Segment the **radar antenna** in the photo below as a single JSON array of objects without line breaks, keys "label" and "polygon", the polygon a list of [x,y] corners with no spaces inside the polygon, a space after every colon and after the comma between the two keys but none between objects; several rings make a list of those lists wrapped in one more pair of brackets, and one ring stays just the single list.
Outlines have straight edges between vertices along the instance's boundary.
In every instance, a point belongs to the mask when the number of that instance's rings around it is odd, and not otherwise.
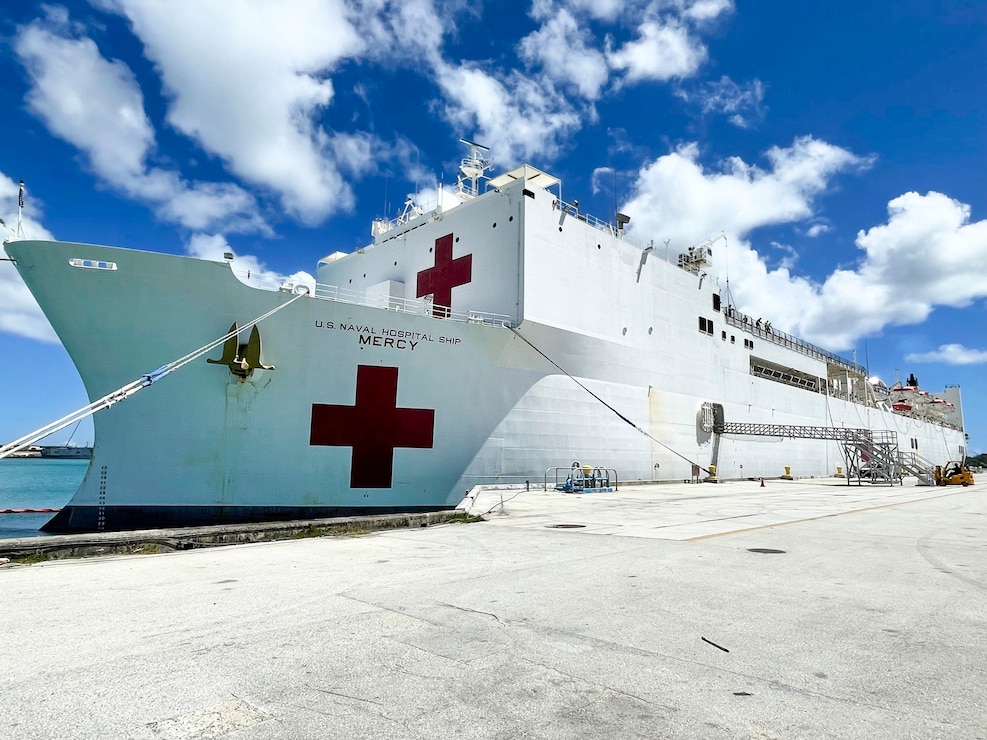
[{"label": "radar antenna", "polygon": [[485,172],[491,167],[491,161],[482,153],[491,151],[487,147],[467,139],[461,137],[460,142],[470,148],[470,154],[462,160],[460,166],[461,174],[457,177],[458,187],[457,196],[464,201],[473,199],[479,195],[478,181],[485,176]]}]

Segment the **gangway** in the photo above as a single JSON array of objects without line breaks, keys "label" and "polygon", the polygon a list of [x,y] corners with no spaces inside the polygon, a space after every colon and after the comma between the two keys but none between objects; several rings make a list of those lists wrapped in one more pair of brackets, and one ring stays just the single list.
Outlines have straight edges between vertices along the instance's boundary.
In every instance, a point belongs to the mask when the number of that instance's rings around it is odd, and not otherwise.
[{"label": "gangway", "polygon": [[916,477],[919,481],[918,485],[923,486],[931,486],[935,485],[935,464],[923,458],[913,451],[903,451],[899,453],[902,468],[907,472]]},{"label": "gangway", "polygon": [[903,476],[906,472],[917,477],[920,485],[932,485],[932,468],[930,464],[913,453],[904,453],[899,450],[896,432],[888,430],[875,430],[859,428],[749,423],[729,423],[716,420],[714,415],[713,433],[717,435],[750,435],[780,437],[798,439],[814,439],[839,442],[846,462],[848,486],[854,478],[858,484],[864,481],[875,483],[901,484]]}]

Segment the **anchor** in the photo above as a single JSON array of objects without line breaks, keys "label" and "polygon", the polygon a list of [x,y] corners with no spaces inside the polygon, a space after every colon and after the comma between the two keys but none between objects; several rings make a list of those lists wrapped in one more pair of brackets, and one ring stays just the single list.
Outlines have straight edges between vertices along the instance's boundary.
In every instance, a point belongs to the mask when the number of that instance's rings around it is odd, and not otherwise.
[{"label": "anchor", "polygon": [[262,350],[260,333],[256,325],[252,327],[247,343],[239,344],[239,330],[235,321],[227,332],[231,335],[224,343],[221,357],[217,359],[206,358],[207,363],[224,365],[228,367],[231,373],[242,381],[247,379],[255,369],[268,370],[276,369],[274,365],[267,365],[261,362],[261,354]]}]

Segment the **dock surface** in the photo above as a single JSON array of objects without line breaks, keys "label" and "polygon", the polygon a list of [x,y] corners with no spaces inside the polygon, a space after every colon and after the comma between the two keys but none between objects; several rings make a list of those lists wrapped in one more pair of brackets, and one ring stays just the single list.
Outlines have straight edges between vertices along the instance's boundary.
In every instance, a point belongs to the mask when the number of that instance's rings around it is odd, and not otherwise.
[{"label": "dock surface", "polygon": [[987,500],[982,487],[847,486],[844,480],[823,479],[629,487],[610,493],[487,491],[470,504],[486,521],[153,554],[66,560],[0,567],[3,623],[0,656],[0,738],[408,738],[752,738],[987,738]]}]

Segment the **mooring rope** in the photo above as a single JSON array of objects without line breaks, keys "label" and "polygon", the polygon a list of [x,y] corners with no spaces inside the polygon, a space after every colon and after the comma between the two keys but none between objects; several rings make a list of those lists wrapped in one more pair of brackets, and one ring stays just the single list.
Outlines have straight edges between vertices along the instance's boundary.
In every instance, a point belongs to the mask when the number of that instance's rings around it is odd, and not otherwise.
[{"label": "mooring rope", "polygon": [[296,295],[286,302],[215,340],[191,352],[144,375],[82,408],[8,444],[0,447],[0,459],[7,457],[37,442],[46,437],[132,396],[157,381],[194,361],[235,336],[245,329],[250,328],[280,311],[309,293],[303,292]]},{"label": "mooring rope", "polygon": [[525,337],[515,327],[507,326],[511,331],[536,352],[582,389],[626,423],[653,442],[679,458],[711,475],[711,471],[707,468],[692,460],[657,439],[632,421],[577,379],[569,373],[554,360]]}]

